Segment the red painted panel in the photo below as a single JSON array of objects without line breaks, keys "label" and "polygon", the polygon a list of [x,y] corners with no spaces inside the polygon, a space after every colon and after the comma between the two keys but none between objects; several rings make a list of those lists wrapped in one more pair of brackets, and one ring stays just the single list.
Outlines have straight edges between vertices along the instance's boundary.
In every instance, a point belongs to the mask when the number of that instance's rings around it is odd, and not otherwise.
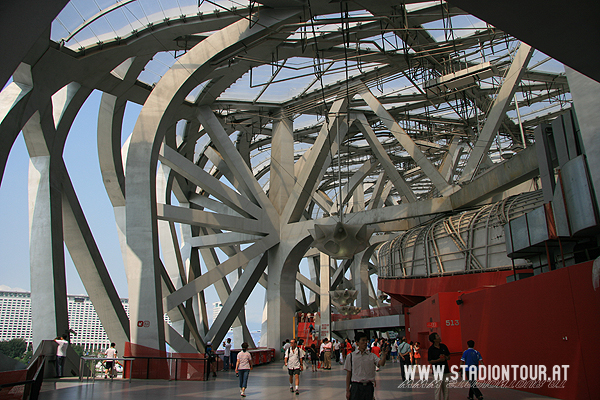
[{"label": "red painted panel", "polygon": [[[486,272],[428,278],[400,279],[384,279],[380,278],[378,281],[378,288],[393,297],[394,295],[407,296],[417,296],[428,297],[441,292],[452,292],[467,291],[506,284],[506,277],[514,273],[508,269],[502,271]],[[519,272],[532,272],[529,270],[519,270]]]},{"label": "red painted panel", "polygon": [[599,362],[600,352],[598,349],[598,339],[600,336],[600,290],[594,291],[592,284],[592,267],[593,261],[568,268],[571,288],[571,294],[574,306],[575,314],[579,336],[578,339],[581,349],[581,353],[583,369],[580,373],[581,378],[585,378],[590,396],[590,398],[597,398],[600,394],[600,366]]},{"label": "red painted panel", "polygon": [[459,297],[460,293],[439,293],[439,299],[441,334],[443,342],[448,348],[451,353],[459,353],[462,351],[461,338],[460,313],[459,307],[456,303],[456,301]]},{"label": "red painted panel", "polygon": [[591,262],[561,269],[494,288],[463,295],[463,303],[460,307],[463,347],[469,339],[475,340],[475,348],[481,352],[486,364],[497,365],[545,365],[551,372],[554,365],[569,365],[567,379],[564,388],[556,388],[522,389],[530,392],[562,399],[596,399],[600,390],[600,362],[600,351],[597,345],[600,328],[598,317],[600,313],[600,293],[594,292],[591,282]]},{"label": "red painted panel", "polygon": [[427,364],[427,350],[431,344],[428,338],[429,334],[436,332],[441,336],[443,343],[447,345],[451,355],[450,365],[458,365],[460,361],[460,355],[462,351],[461,340],[460,312],[456,301],[460,294],[458,293],[438,293],[419,304],[409,309],[410,322],[407,322],[408,341],[419,341],[421,345],[421,359],[423,364]]}]

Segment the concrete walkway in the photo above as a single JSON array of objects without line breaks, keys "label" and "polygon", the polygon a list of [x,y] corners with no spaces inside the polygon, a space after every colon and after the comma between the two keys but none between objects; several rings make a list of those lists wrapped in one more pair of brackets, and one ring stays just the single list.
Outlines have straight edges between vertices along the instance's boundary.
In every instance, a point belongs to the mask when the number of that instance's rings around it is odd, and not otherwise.
[{"label": "concrete walkway", "polygon": [[[94,382],[85,380],[81,384],[77,378],[67,378],[45,381],[42,388],[41,400],[57,399],[64,400],[78,399],[93,400],[117,399],[125,400],[166,399],[240,399],[239,390],[239,382],[234,372],[219,372],[217,377],[205,382],[146,380],[135,380],[131,382],[119,380],[114,381],[99,379]],[[341,400],[345,399],[345,372],[340,364],[333,365],[332,370],[315,372],[305,371],[301,376],[299,397],[290,392],[287,372],[283,368],[283,362],[276,362],[272,364],[257,367],[250,373],[246,399],[274,399]],[[427,388],[413,389],[399,389],[399,364],[388,363],[378,374],[375,396],[377,400],[407,399],[434,400],[434,389]],[[482,389],[485,400],[534,400],[551,398],[510,389]],[[468,389],[450,389],[450,400],[463,400],[467,398]]]}]

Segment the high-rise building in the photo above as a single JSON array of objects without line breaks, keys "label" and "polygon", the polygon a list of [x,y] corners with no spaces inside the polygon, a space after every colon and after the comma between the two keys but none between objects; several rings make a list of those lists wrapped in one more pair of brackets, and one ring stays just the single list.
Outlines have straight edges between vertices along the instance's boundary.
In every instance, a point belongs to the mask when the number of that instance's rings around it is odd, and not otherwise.
[{"label": "high-rise building", "polygon": [[[101,350],[107,348],[111,342],[105,331],[89,297],[82,295],[68,295],[67,298],[70,329],[76,333],[71,335],[70,341],[72,345],[79,345],[86,351]],[[32,343],[32,338],[31,301],[29,292],[18,292],[0,291],[0,341],[5,341],[17,338],[23,338],[28,344]],[[126,313],[129,317],[129,310],[128,299],[122,297],[121,302]],[[165,313],[165,322],[171,322]]]},{"label": "high-rise building", "polygon": [[23,338],[28,344],[32,342],[31,315],[30,292],[0,292],[0,341],[5,341],[17,338]]},{"label": "high-rise building", "polygon": [[223,304],[220,302],[214,302],[213,305],[213,312],[212,321],[214,322],[219,314],[223,307]]}]

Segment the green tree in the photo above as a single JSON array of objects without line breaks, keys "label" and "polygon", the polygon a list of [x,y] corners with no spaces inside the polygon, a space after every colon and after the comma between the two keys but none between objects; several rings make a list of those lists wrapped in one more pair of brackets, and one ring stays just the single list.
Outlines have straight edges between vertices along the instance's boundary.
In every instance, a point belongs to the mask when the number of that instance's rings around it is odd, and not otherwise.
[{"label": "green tree", "polygon": [[0,341],[0,353],[12,358],[19,359],[23,356],[27,348],[27,344],[25,340],[21,338],[17,338],[7,341]]},{"label": "green tree", "polygon": [[82,346],[80,345],[73,345],[72,347],[73,349],[80,357],[83,356],[84,350]]},{"label": "green tree", "polygon": [[27,365],[28,365],[31,360],[33,353],[31,350],[29,350],[22,355],[22,357],[16,359],[19,361]]}]

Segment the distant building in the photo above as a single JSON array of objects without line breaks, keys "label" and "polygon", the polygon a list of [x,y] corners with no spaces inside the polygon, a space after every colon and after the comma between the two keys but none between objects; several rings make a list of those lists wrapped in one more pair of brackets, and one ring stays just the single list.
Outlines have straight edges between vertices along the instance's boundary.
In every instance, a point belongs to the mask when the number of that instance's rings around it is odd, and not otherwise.
[{"label": "distant building", "polygon": [[[72,345],[79,345],[86,351],[102,350],[110,346],[110,341],[96,313],[90,298],[86,296],[68,295],[67,298],[70,328],[78,334],[72,335],[70,340]],[[0,291],[0,341],[5,341],[17,338],[23,338],[28,344],[32,343],[32,329],[30,292],[12,292]],[[121,302],[127,315],[129,316],[128,299],[122,297]],[[165,313],[165,321],[170,324],[170,321]]]},{"label": "distant building", "polygon": [[213,324],[219,314],[223,307],[223,304],[220,302],[214,302],[213,305],[213,316],[212,320]]}]

